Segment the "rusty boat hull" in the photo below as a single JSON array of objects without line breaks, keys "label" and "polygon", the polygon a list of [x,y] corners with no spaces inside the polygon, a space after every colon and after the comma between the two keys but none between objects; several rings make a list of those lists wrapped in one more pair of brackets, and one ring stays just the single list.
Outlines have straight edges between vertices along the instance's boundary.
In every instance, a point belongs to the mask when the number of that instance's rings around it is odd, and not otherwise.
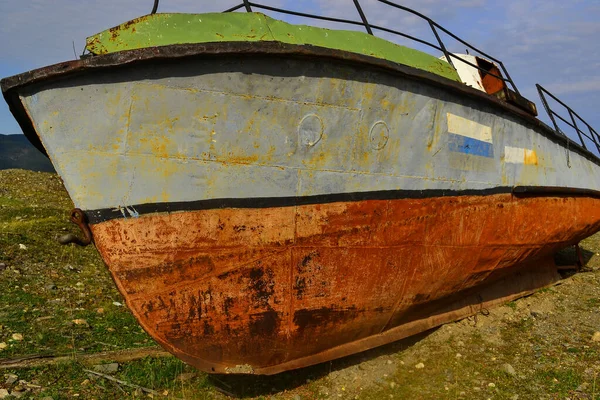
[{"label": "rusty boat hull", "polygon": [[518,198],[509,193],[493,195],[339,202],[288,207],[200,210],[107,221],[92,226],[96,243],[127,303],[146,331],[173,354],[206,371],[222,373],[239,372],[269,374],[309,365],[361,351],[414,334],[510,300],[555,282],[558,278],[553,259],[554,252],[585,237],[598,229],[599,211],[573,223],[572,215],[583,208],[599,210],[600,200],[580,198]]},{"label": "rusty boat hull", "polygon": [[167,350],[206,372],[271,374],[344,356],[412,335],[544,287],[558,279],[552,256],[559,250],[600,230],[600,169],[596,158],[526,113],[499,100],[449,79],[388,61],[318,47],[272,43],[217,43],[149,48],[94,57],[42,69],[3,81],[3,93],[28,137],[49,155],[76,205],[86,214],[95,244],[132,312],[146,331]]}]

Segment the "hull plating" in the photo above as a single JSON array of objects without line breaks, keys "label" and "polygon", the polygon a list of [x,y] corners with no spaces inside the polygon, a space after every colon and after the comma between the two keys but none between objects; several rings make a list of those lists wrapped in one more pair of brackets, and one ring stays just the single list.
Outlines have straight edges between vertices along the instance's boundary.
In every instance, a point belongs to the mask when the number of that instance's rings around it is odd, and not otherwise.
[{"label": "hull plating", "polygon": [[142,66],[115,72],[103,71],[75,76],[67,81],[49,82],[21,94],[21,100],[32,117],[36,130],[77,207],[85,211],[125,208],[141,204],[186,202],[215,199],[297,197],[390,190],[468,190],[518,186],[555,186],[600,190],[600,168],[585,157],[564,147],[504,110],[401,76],[345,65],[302,59],[272,59],[239,57]]},{"label": "hull plating", "polygon": [[[136,317],[150,334],[165,347],[187,361],[209,372],[239,372],[274,373],[288,368],[304,366],[365,349],[412,334],[477,311],[483,300],[466,305],[457,300],[475,291],[484,291],[485,284],[534,265],[541,278],[526,288],[530,290],[550,283],[556,272],[548,259],[558,248],[574,243],[600,228],[600,200],[581,198],[518,198],[505,194],[499,195],[336,203],[262,209],[227,209],[191,211],[112,220],[92,226],[96,244]],[[504,299],[523,292],[523,286],[511,280],[503,283],[500,291]]]}]

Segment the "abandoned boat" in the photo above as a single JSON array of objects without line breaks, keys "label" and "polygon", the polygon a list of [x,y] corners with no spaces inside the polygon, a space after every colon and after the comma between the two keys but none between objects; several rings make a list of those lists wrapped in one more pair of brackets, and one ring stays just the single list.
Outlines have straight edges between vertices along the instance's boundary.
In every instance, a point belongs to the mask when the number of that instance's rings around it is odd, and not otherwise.
[{"label": "abandoned boat", "polygon": [[[440,52],[437,57],[375,37],[373,31],[411,36],[368,23],[368,14],[354,1],[360,21],[335,20],[364,26],[368,33],[287,24],[256,11],[322,18],[245,1],[228,12],[192,15],[152,13],[88,38],[86,57],[5,78],[1,83],[4,96],[28,139],[51,159],[77,208],[71,214],[86,236],[82,239],[68,237],[63,241],[85,244],[93,241],[140,325],[162,346],[185,361],[207,372],[270,374],[306,366],[372,348],[469,315],[550,284],[558,278],[553,253],[600,230],[600,160],[588,147],[599,142],[592,127],[579,144],[537,119],[535,105],[521,96],[502,63],[461,40],[475,55],[449,53],[442,41],[425,44]],[[389,1],[377,2],[424,19],[436,33],[454,35],[426,17]]]}]

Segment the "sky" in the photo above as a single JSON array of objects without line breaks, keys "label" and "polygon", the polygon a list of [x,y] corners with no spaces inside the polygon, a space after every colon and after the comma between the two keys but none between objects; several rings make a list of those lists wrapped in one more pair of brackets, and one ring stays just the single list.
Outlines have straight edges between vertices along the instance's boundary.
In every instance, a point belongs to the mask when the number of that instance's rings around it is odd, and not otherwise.
[{"label": "sky", "polygon": [[[600,25],[600,0],[396,0],[396,3],[409,7],[428,16],[453,33],[497,59],[502,60],[521,93],[537,104],[541,120],[549,122],[539,100],[534,84],[539,83],[567,103],[600,133]],[[76,58],[83,50],[86,37],[139,16],[150,13],[154,0],[0,0],[0,77],[11,76],[25,71]],[[360,0],[361,4],[370,23],[409,33],[429,41],[435,41],[428,24],[407,13],[392,10],[375,0]],[[351,0],[261,0],[260,3],[307,12],[357,20],[359,16]],[[184,12],[197,13],[221,11],[241,2],[241,0],[160,0],[159,12]],[[0,134],[22,133],[4,101],[0,101]],[[443,37],[450,51],[464,53],[465,46]],[[274,17],[296,23],[303,23],[299,19],[266,12]],[[341,29],[360,29],[345,25],[324,23],[323,26]],[[413,42],[400,42],[415,47]],[[441,56],[435,49],[432,55]]]}]

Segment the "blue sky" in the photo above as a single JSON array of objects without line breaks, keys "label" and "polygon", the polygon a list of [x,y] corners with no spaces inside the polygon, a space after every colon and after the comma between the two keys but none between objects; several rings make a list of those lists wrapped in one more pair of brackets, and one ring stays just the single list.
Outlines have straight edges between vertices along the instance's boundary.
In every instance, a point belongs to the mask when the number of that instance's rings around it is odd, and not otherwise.
[{"label": "blue sky", "polygon": [[[542,119],[548,121],[538,99],[534,83],[540,83],[569,104],[596,129],[600,131],[600,116],[597,111],[600,100],[600,21],[600,0],[412,0],[400,1],[396,1],[427,15],[446,28],[503,62],[522,93],[537,104]],[[153,0],[0,0],[0,78],[58,62],[74,59],[73,44],[78,55],[82,50],[87,36],[149,12],[153,5]],[[390,12],[389,7],[382,6],[375,0],[360,0],[370,22],[413,34],[433,41],[428,25],[402,12]],[[298,10],[359,19],[351,0],[262,0],[267,5],[281,5]],[[239,3],[239,0],[161,0],[159,12],[204,12],[219,11]],[[0,100],[0,134],[21,133],[4,102]],[[450,42],[450,51],[464,52],[464,46]]]}]

